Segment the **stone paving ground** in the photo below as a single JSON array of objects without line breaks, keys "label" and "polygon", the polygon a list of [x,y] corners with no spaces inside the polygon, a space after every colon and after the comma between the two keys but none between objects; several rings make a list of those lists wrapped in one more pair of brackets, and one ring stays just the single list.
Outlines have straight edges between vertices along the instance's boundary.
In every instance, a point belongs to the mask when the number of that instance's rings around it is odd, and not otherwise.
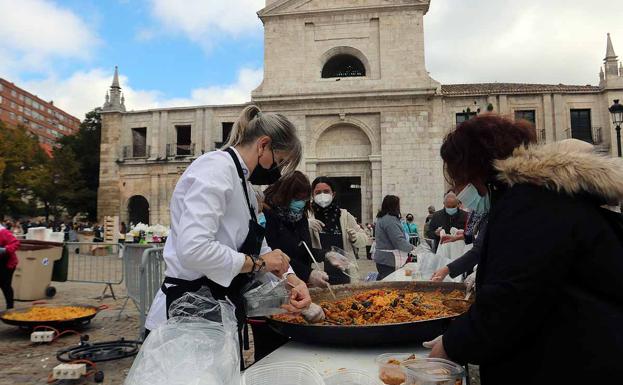
[{"label": "stone paving ground", "polygon": [[[52,282],[57,290],[56,296],[45,301],[51,304],[88,304],[96,306],[107,305],[108,309],[100,311],[88,326],[78,331],[84,334],[88,334],[91,342],[100,342],[116,340],[123,338],[130,340],[138,339],[138,311],[130,300],[119,318],[119,312],[125,301],[125,292],[124,285],[114,285],[116,300],[111,297],[99,298],[105,286],[100,284],[65,282]],[[74,335],[63,336],[52,344],[35,345],[30,342],[29,333],[0,322],[0,385],[19,385],[46,384],[53,367],[57,366],[56,352],[60,349],[79,344],[79,338]],[[118,361],[99,363],[97,368],[105,372],[104,384],[118,385],[122,384],[133,362],[133,358],[126,358]],[[361,273],[376,271],[373,261],[359,259]],[[251,350],[244,353],[245,362],[250,365],[253,361],[252,343]],[[30,306],[32,302],[16,302],[16,308],[24,308]],[[4,297],[0,296],[0,310],[5,308]],[[72,383],[94,383],[92,379]],[[57,385],[64,384],[57,381]]]}]

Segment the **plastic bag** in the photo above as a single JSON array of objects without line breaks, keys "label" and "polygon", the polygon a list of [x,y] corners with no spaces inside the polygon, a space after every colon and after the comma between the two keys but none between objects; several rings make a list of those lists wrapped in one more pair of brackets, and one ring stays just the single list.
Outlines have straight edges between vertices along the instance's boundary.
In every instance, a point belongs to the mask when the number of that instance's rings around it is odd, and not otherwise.
[{"label": "plastic bag", "polygon": [[287,312],[281,306],[289,303],[290,299],[290,291],[286,281],[280,279],[272,273],[267,273],[257,276],[255,281],[245,288],[244,296],[247,316],[252,317],[261,317],[284,313]]},{"label": "plastic bag", "polygon": [[343,250],[332,245],[331,251],[326,253],[325,258],[326,261],[337,268],[342,271],[342,273],[351,278],[351,282],[360,280],[359,268],[356,259],[354,255],[346,253],[347,252]]},{"label": "plastic bag", "polygon": [[417,256],[417,265],[418,269],[417,274],[418,278],[426,281],[430,280],[435,271],[447,264],[445,259],[435,254],[427,242],[423,242],[417,247],[415,252]]},{"label": "plastic bag", "polygon": [[[437,255],[443,258],[447,259],[446,264],[460,257],[464,254],[465,244],[464,240],[457,240],[457,241],[445,243],[440,243],[437,249]],[[452,227],[450,234],[453,236],[458,233],[458,229]],[[447,235],[443,230],[441,233],[441,239]]]},{"label": "plastic bag", "polygon": [[236,319],[234,305],[227,301],[216,301],[206,287],[197,292],[186,294],[171,305],[170,310],[171,317],[166,323],[151,331],[135,360],[125,381],[124,385],[227,385],[240,383],[240,361]]}]

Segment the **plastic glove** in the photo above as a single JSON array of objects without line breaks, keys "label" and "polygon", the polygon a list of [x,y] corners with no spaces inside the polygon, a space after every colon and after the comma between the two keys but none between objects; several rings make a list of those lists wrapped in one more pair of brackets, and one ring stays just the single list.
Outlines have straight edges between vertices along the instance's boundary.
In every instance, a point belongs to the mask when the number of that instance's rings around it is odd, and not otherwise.
[{"label": "plastic glove", "polygon": [[438,343],[442,341],[442,335],[441,335],[430,341],[423,342],[423,347],[430,349],[431,349]]},{"label": "plastic glove", "polygon": [[322,308],[318,305],[312,302],[309,307],[305,310],[300,313],[308,323],[318,323],[322,322],[325,318],[325,314]]},{"label": "plastic glove", "polygon": [[323,222],[319,220],[311,218],[312,219],[308,219],[309,227],[312,230],[318,232],[322,232],[324,227],[325,226]]},{"label": "plastic glove", "polygon": [[6,248],[2,247],[0,247],[0,257],[4,256],[6,253]]},{"label": "plastic glove", "polygon": [[448,266],[445,266],[435,271],[431,278],[431,281],[436,282],[442,282],[446,277],[449,273],[449,269]]},{"label": "plastic glove", "polygon": [[475,287],[475,284],[476,272],[472,273],[465,278],[464,282],[467,286],[466,292],[470,292],[474,291]]},{"label": "plastic glove", "polygon": [[347,229],[347,232],[349,239],[350,242],[353,243],[357,240],[357,232],[353,229]]},{"label": "plastic glove", "polygon": [[317,270],[313,270],[310,275],[308,281],[308,286],[310,287],[314,287],[323,288],[328,286],[329,282],[329,278],[328,274],[322,271]]},{"label": "plastic glove", "polygon": [[332,252],[327,252],[325,255],[326,260],[328,260],[331,265],[332,265],[343,271],[347,270],[350,264],[350,263],[347,257],[336,252],[330,251]]}]

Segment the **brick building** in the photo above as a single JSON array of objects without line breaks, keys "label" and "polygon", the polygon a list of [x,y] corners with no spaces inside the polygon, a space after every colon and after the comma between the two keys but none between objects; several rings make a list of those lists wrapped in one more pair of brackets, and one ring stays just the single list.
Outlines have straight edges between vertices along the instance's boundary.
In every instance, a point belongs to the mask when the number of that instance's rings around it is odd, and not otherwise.
[{"label": "brick building", "polygon": [[4,79],[0,78],[0,120],[9,126],[16,126],[21,125],[27,128],[38,140],[44,149],[49,152],[56,144],[59,138],[76,133],[80,125],[80,120],[55,106],[52,101],[45,101],[27,91]]}]

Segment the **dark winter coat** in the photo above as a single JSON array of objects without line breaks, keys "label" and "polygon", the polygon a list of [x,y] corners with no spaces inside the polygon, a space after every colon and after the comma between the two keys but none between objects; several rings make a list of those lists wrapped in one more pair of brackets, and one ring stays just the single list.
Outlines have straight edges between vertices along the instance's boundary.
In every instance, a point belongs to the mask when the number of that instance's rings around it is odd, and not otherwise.
[{"label": "dark winter coat", "polygon": [[623,356],[623,220],[620,214],[599,208],[605,201],[623,200],[623,161],[610,158],[604,158],[591,153],[569,152],[557,144],[516,150],[512,157],[496,163],[499,181],[488,224],[476,281],[477,291],[476,302],[467,313],[454,321],[443,337],[444,348],[451,359],[461,363],[480,364],[482,385],[527,384],[595,384],[621,382],[620,363]]},{"label": "dark winter coat", "polygon": [[266,209],[264,212],[266,220],[266,232],[265,237],[268,245],[272,250],[279,249],[290,257],[290,265],[298,277],[307,283],[309,276],[312,270],[312,260],[305,248],[300,242],[304,241],[313,253],[318,262],[323,262],[322,253],[312,247],[311,239],[309,229],[308,220],[305,216],[300,220],[294,223],[285,220],[277,215],[271,210]]}]

